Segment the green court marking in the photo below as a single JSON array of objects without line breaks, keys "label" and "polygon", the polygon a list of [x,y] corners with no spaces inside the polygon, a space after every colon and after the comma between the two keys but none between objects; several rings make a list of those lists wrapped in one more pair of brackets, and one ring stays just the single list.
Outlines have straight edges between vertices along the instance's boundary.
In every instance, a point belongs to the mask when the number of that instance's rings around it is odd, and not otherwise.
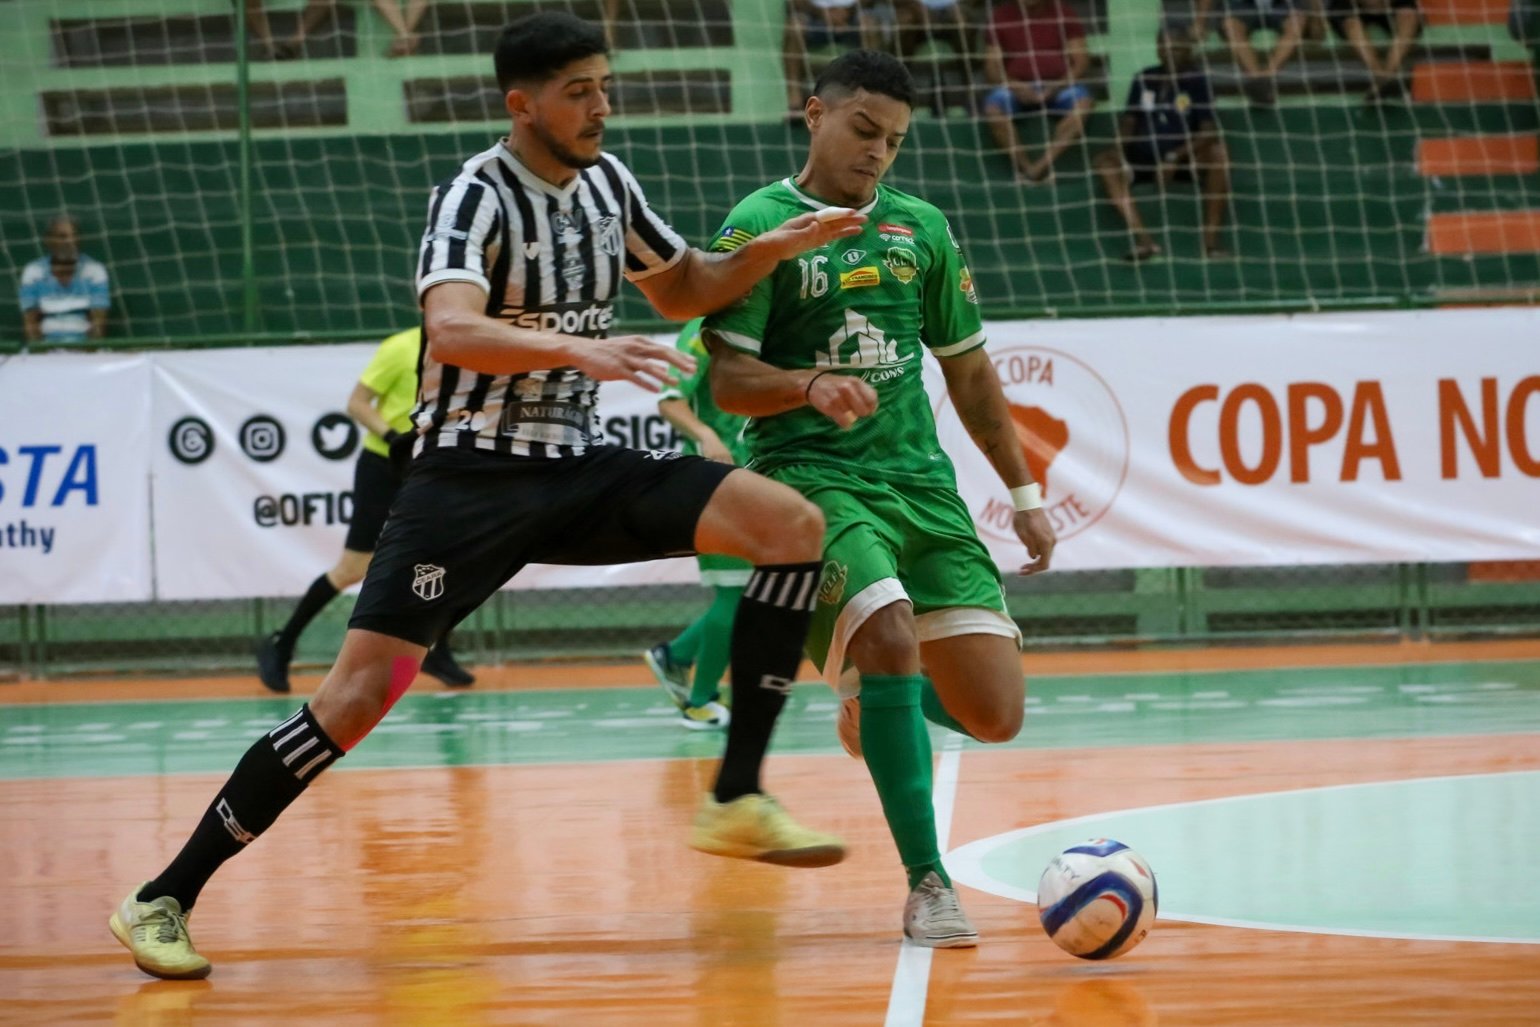
[{"label": "green court marking", "polygon": [[1159,887],[1160,918],[1279,930],[1424,939],[1540,943],[1540,799],[1540,772],[1530,771],[1339,786],[1157,806],[1055,822],[976,841],[947,855],[953,878],[985,891],[1034,903],[1038,876],[1056,852],[1093,837],[1116,838],[1140,852],[1155,871]]},{"label": "green court marking", "polygon": [[[1026,727],[1011,748],[1051,748],[1357,737],[1400,737],[1540,731],[1540,661],[1378,667],[1038,678],[1030,683]],[[574,689],[533,692],[425,692],[406,696],[381,726],[339,765],[339,769],[573,762],[626,759],[715,758],[724,742],[719,733],[687,731],[674,722],[674,710],[655,687],[628,689]],[[0,706],[0,779],[227,772],[252,740],[292,713],[296,700],[255,696],[251,699]],[[798,754],[839,754],[833,727],[837,701],[822,685],[798,686],[777,730],[775,752]]]}]

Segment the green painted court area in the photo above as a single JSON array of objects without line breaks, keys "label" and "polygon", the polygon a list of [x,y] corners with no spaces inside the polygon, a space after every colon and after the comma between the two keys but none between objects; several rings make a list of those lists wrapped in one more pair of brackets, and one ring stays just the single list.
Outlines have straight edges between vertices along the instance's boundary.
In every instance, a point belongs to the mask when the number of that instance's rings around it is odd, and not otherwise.
[{"label": "green painted court area", "polygon": [[1034,903],[1038,875],[1057,852],[1092,837],[1116,838],[1135,847],[1155,869],[1160,891],[1160,915],[1169,919],[1327,933],[1540,943],[1540,857],[1533,844],[1540,835],[1540,772],[1529,771],[1336,786],[1143,808],[1051,823],[974,842],[948,857],[953,877],[982,890]]},{"label": "green painted court area", "polygon": [[[1053,748],[1346,738],[1383,738],[1540,732],[1540,660],[1343,668],[1047,677],[1030,681],[1026,727],[1010,748]],[[410,693],[338,769],[715,757],[720,751],[721,735],[687,731],[674,723],[674,711],[656,687],[519,692]],[[293,712],[296,700],[256,696],[248,700],[166,701],[0,706],[0,778],[225,773],[254,738]],[[822,685],[798,686],[775,736],[777,753],[839,754],[833,727],[837,701]]]}]

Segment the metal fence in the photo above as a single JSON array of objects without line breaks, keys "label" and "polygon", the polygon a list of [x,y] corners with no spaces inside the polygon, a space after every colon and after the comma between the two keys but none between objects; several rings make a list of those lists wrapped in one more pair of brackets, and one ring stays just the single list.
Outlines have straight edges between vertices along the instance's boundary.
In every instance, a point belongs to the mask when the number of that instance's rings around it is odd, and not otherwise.
[{"label": "metal fence", "polygon": [[[1513,635],[1540,635],[1540,562],[1482,564],[1383,564],[1270,568],[1190,568],[1055,573],[1007,581],[1008,606],[1030,646],[1177,644]],[[185,674],[250,670],[254,642],[283,623],[293,599],[249,600],[0,607],[0,678],[42,678],[86,674]],[[704,608],[708,596],[695,586],[641,586],[601,589],[501,591],[455,631],[455,648],[471,662],[482,664],[548,659],[607,659],[636,657],[647,647],[672,636]],[[325,669],[338,649],[352,604],[346,596],[325,609],[301,639],[296,668]]]}]

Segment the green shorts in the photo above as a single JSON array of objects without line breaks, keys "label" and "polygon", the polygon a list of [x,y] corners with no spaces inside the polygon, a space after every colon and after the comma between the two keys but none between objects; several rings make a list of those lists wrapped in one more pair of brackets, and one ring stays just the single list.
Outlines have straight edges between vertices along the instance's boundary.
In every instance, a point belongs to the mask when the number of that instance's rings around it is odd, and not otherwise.
[{"label": "green shorts", "polygon": [[796,465],[770,471],[768,476],[797,490],[821,509],[827,524],[819,592],[806,650],[831,685],[837,687],[849,640],[874,612],[898,600],[912,603],[920,642],[968,634],[995,634],[1021,641],[1020,631],[1007,614],[999,569],[978,537],[967,508],[953,487],[903,485],[898,487],[866,480],[823,467]]},{"label": "green shorts", "polygon": [[741,588],[746,586],[753,569],[753,563],[737,557],[713,554],[701,554],[697,556],[701,585],[709,587],[734,587]]}]

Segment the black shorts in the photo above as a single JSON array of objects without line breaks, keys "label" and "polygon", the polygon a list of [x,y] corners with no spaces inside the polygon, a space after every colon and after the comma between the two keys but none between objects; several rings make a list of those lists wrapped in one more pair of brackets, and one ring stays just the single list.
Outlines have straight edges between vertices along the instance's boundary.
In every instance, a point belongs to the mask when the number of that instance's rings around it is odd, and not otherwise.
[{"label": "black shorts", "polygon": [[[1365,29],[1377,26],[1388,36],[1394,37],[1395,31],[1395,13],[1402,9],[1419,10],[1417,0],[1390,0],[1382,7],[1369,7],[1348,1],[1328,5],[1328,17],[1337,35],[1343,39],[1347,38],[1345,27],[1347,20],[1357,18]],[[1420,22],[1417,33],[1421,33]]]},{"label": "black shorts", "polygon": [[365,579],[349,625],[430,646],[528,564],[603,565],[644,561],[693,554],[696,525],[709,499],[733,466],[696,457],[602,445],[576,457],[557,459],[514,457],[471,450],[434,450],[416,459],[398,494]]},{"label": "black shorts", "polygon": [[400,486],[400,480],[391,459],[365,449],[360,455],[355,465],[353,488],[353,514],[344,544],[346,549],[357,552],[370,553],[374,551],[393,499]]},{"label": "black shorts", "polygon": [[[1123,145],[1123,158],[1133,172],[1133,184],[1142,184],[1158,181],[1160,168],[1165,162],[1165,158],[1170,149],[1160,150],[1146,141]],[[1183,159],[1174,174],[1175,181],[1194,181],[1195,177],[1192,159]]]}]

